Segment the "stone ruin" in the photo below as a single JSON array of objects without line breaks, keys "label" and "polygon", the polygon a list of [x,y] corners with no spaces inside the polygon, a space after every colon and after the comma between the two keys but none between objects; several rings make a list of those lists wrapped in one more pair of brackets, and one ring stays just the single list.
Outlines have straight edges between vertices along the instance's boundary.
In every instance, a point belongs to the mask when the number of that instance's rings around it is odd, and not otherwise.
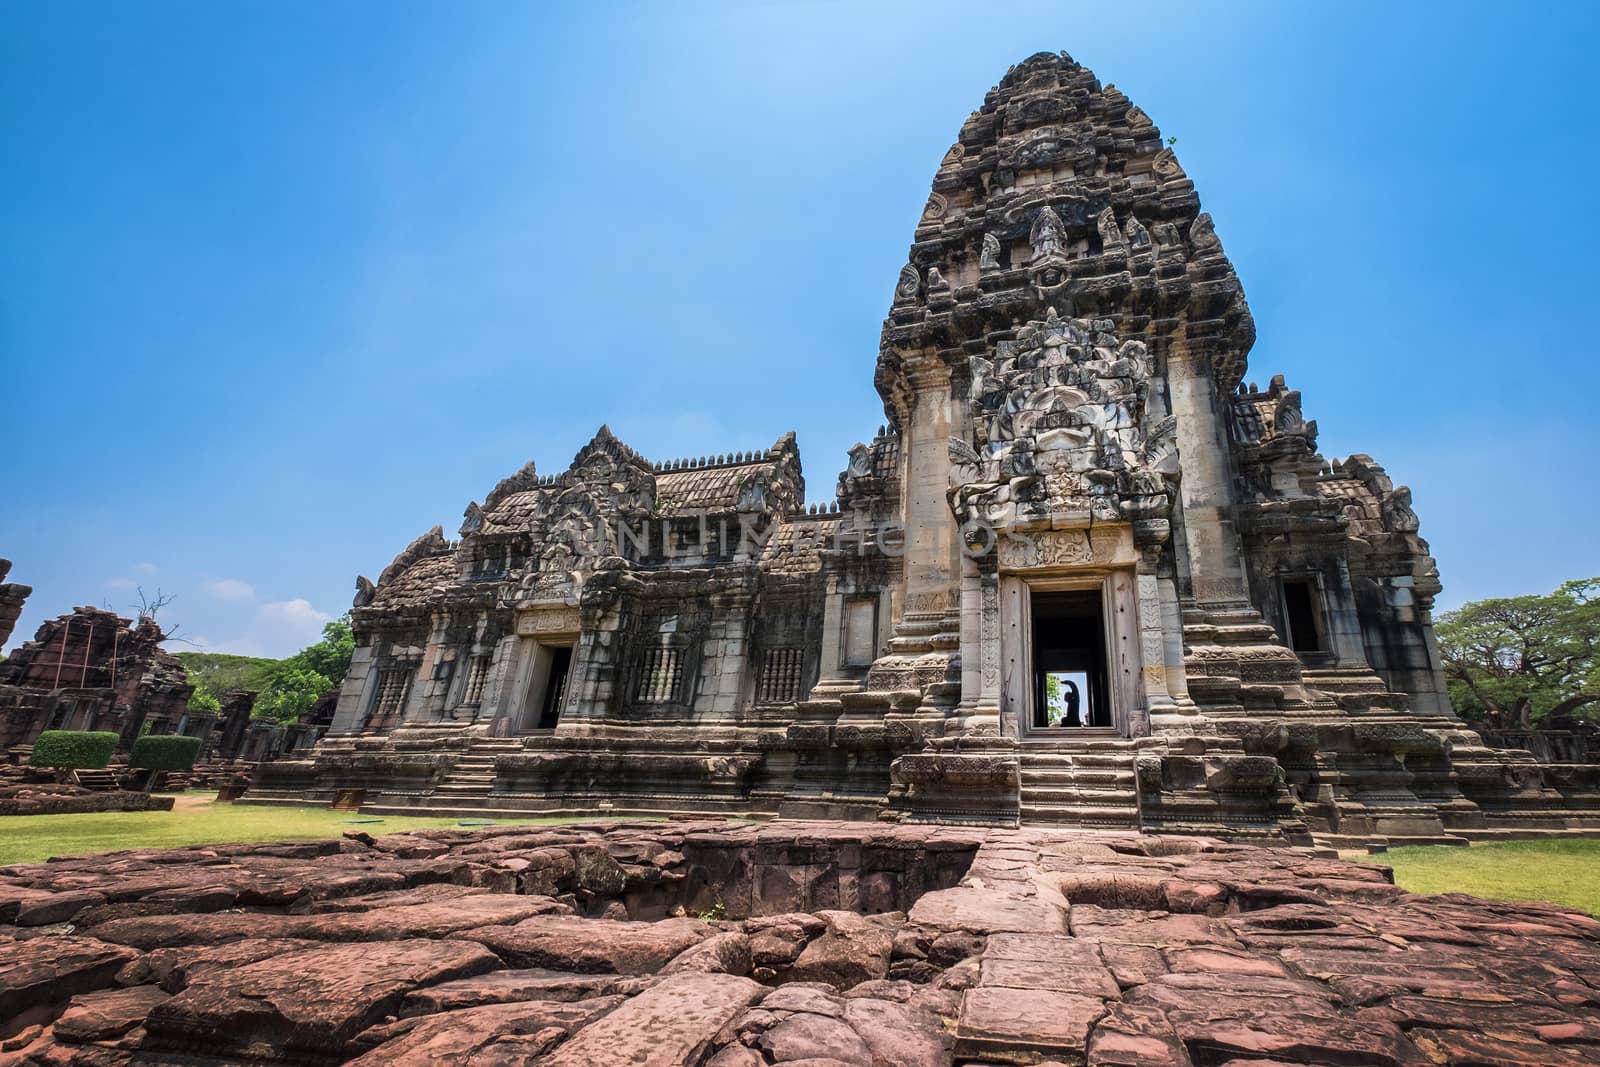
[{"label": "stone ruin", "polygon": [[564,471],[541,476],[531,462],[468,506],[456,540],[434,526],[372,580],[360,577],[352,614],[358,646],[327,737],[308,754],[268,766],[251,797],[266,803],[343,800],[380,812],[504,813],[693,812],[1153,830],[1304,843],[1434,842],[1600,828],[1600,772],[1593,763],[1544,764],[1524,750],[1492,751],[1452,713],[1430,622],[1440,579],[1406,489],[1366,454],[1330,461],[1317,451],[1318,427],[1281,375],[1262,388],[1245,377],[1256,330],[1238,278],[1173,149],[1143,110],[1065,55],[1041,53],[1012,68],[965,123],[937,169],[883,327],[874,379],[888,422],[851,451],[831,502],[808,505],[793,433],[762,449],[667,461],[649,461],[603,428]]},{"label": "stone ruin", "polygon": [[135,623],[108,610],[86,606],[42,624],[32,641],[25,642],[0,664],[0,751],[28,745],[44,730],[84,730],[117,732],[120,736],[119,748],[126,750],[141,733],[184,732],[192,688],[182,662],[159,647],[165,636],[153,618],[141,618]]},{"label": "stone ruin", "polygon": [[1410,895],[1391,884],[1386,869],[1212,839],[1103,832],[822,822],[750,824],[696,821],[424,831],[374,838],[352,830],[342,840],[131,851],[0,869],[0,1062],[40,1065],[358,1064],[362,1067],[523,1064],[588,1067],[982,1067],[1034,1063],[1144,1067],[1588,1065],[1600,1062],[1600,921],[1561,907]]},{"label": "stone ruin", "polygon": [[[68,785],[41,792],[38,781],[29,782],[25,801],[12,794],[31,774],[24,768],[34,740],[45,730],[109,731],[119,734],[118,752],[108,773],[80,772],[85,783],[114,790],[127,752],[141,734],[181,734],[202,738],[201,754],[193,773],[162,775],[169,785],[244,786],[254,763],[310,748],[325,730],[332,713],[287,726],[250,720],[256,694],[245,690],[222,694],[222,710],[216,714],[189,707],[194,688],[181,661],[161,647],[165,634],[153,619],[128,620],[102,608],[82,607],[42,624],[35,635],[0,664],[0,814],[108,810],[119,801],[111,797],[92,803]],[[30,588],[0,583],[0,641],[8,636]],[[0,580],[11,564],[0,559]]]},{"label": "stone ruin", "polygon": [[15,583],[6,583],[5,579],[8,575],[12,564],[10,560],[0,559],[0,649],[8,642],[28,596],[33,592],[31,587]]}]

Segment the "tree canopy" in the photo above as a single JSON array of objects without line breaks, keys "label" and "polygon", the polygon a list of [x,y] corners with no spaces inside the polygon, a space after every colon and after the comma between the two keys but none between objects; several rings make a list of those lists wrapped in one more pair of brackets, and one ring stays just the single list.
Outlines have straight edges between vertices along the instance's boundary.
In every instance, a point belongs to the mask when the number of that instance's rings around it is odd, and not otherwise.
[{"label": "tree canopy", "polygon": [[1440,616],[1435,627],[1453,706],[1462,717],[1476,721],[1497,719],[1508,725],[1533,725],[1552,715],[1580,716],[1600,702],[1600,662],[1596,662],[1600,639],[1600,576],[1565,583],[1553,593],[1476,601]]},{"label": "tree canopy", "polygon": [[252,717],[290,723],[309,710],[319,697],[342,682],[354,651],[354,638],[347,616],[325,624],[322,640],[285,659],[275,660],[210,653],[178,653],[197,689],[189,704],[197,710],[220,711],[220,696],[233,688],[257,691],[258,695]]},{"label": "tree canopy", "polygon": [[342,617],[325,624],[322,640],[285,659],[266,667],[263,672],[264,687],[255,705],[254,717],[292,723],[309,710],[320,696],[339,685],[348,669],[354,650],[354,639],[348,617]]}]

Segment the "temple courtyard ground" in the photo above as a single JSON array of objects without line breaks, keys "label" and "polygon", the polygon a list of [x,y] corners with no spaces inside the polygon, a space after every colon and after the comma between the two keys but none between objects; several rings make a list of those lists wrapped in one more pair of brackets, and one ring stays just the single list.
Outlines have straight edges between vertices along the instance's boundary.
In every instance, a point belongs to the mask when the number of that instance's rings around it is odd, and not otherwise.
[{"label": "temple courtyard ground", "polygon": [[357,827],[317,840],[130,851],[0,868],[0,1062],[97,1065],[293,1063],[881,1067],[1031,1063],[1226,1066],[1600,1064],[1600,921],[1573,908],[1405,892],[1381,866],[1210,840],[1147,835],[824,822],[616,821],[566,825],[418,829],[376,837]]},{"label": "temple courtyard ground", "polygon": [[[51,858],[117,850],[336,838],[349,831],[382,834],[433,828],[468,828],[486,825],[543,825],[571,823],[572,819],[476,820],[390,816],[378,817],[320,807],[262,807],[214,802],[214,792],[178,793],[174,811],[13,817],[0,822],[0,865],[41,862]],[[1360,853],[1341,853],[1347,859],[1391,867],[1395,883],[1410,892],[1428,894],[1459,892],[1492,899],[1537,901],[1566,905],[1600,916],[1600,839],[1502,842],[1467,849],[1446,847],[1400,848],[1372,858]]]},{"label": "temple courtyard ground", "polygon": [[[464,822],[459,818],[377,817],[323,807],[274,807],[215,803],[215,793],[185,793],[176,795],[173,811],[13,816],[0,821],[0,864],[40,862],[52,857],[135,848],[159,848],[232,842],[262,842],[335,838],[350,830],[385,833],[417,829],[456,827]],[[498,824],[498,820],[472,820],[476,824]],[[571,821],[534,819],[529,822]]]}]

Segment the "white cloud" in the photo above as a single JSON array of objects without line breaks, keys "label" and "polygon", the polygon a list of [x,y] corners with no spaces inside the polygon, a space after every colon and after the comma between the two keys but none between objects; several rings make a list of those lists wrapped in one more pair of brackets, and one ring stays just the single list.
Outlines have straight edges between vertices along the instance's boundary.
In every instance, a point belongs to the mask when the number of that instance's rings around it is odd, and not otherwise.
[{"label": "white cloud", "polygon": [[286,601],[268,602],[259,609],[246,636],[260,641],[272,650],[269,654],[282,656],[290,654],[321,639],[323,625],[333,617],[317,610],[304,597]]},{"label": "white cloud", "polygon": [[259,606],[234,635],[220,639],[197,635],[186,635],[189,644],[198,650],[244,656],[280,658],[289,656],[321,639],[323,626],[332,616],[318,610],[305,598],[269,602]]},{"label": "white cloud", "polygon": [[256,591],[252,585],[239,579],[229,578],[224,578],[207,583],[206,588],[209,593],[218,600],[229,601],[244,601],[253,599]]},{"label": "white cloud", "polygon": [[146,576],[153,576],[159,573],[159,569],[155,564],[147,562],[141,562],[135,565],[134,570],[141,575]]},{"label": "white cloud", "polygon": [[105,584],[106,588],[119,590],[134,589],[137,584],[133,579],[123,577],[119,577],[108,580]]}]

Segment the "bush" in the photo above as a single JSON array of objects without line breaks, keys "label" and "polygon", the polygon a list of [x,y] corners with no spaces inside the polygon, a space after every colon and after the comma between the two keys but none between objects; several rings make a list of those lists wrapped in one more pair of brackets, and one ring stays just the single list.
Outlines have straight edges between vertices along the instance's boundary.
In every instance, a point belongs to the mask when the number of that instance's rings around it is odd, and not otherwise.
[{"label": "bush", "polygon": [[51,730],[43,732],[35,739],[29,765],[55,768],[59,770],[102,769],[106,767],[117,746],[119,735],[113,732]]},{"label": "bush", "polygon": [[163,771],[185,771],[191,769],[201,746],[201,738],[179,735],[144,735],[136,741],[131,751],[129,763],[130,768]]}]

